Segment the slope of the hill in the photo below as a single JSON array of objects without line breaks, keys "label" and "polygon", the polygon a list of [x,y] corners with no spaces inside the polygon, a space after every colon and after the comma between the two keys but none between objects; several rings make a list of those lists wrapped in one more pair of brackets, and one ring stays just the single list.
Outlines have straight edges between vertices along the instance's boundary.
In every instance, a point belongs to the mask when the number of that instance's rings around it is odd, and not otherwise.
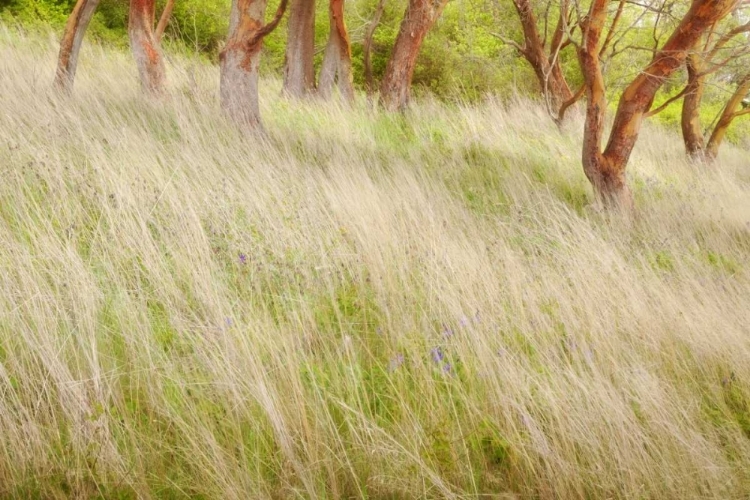
[{"label": "slope of the hill", "polygon": [[591,194],[578,162],[581,119],[575,116],[561,133],[541,111],[526,103],[454,108],[419,102],[404,118],[367,110],[363,102],[351,110],[314,102],[298,103],[280,99],[276,82],[264,82],[265,138],[244,135],[221,117],[217,101],[217,68],[181,60],[169,66],[170,97],[158,103],[141,98],[129,55],[86,47],[74,96],[65,99],[50,92],[55,52],[53,44],[0,32],[0,495],[4,498],[453,498],[492,494],[510,498],[745,498],[750,490],[750,163],[747,152],[727,147],[716,167],[686,163],[678,136],[647,126],[633,159],[630,180],[636,192],[638,215],[630,224],[610,220],[588,207]]}]

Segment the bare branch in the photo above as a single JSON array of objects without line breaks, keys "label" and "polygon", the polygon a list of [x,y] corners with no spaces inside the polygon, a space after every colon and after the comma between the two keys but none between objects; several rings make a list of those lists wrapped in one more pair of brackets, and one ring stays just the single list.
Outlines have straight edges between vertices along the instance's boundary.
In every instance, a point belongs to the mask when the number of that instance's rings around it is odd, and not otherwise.
[{"label": "bare branch", "polygon": [[564,119],[567,110],[581,99],[585,93],[585,84],[580,86],[580,87],[571,98],[563,103],[560,108],[556,121],[558,125],[561,124]]},{"label": "bare branch", "polygon": [[665,110],[668,106],[681,98],[686,95],[690,87],[686,86],[683,90],[674,96],[670,98],[658,107],[645,113],[645,117],[648,118],[657,114]]},{"label": "bare branch", "polygon": [[500,34],[491,32],[490,35],[495,37],[499,39],[504,43],[513,47],[522,54],[526,55],[528,52],[526,47],[522,46],[515,41],[507,38]]}]

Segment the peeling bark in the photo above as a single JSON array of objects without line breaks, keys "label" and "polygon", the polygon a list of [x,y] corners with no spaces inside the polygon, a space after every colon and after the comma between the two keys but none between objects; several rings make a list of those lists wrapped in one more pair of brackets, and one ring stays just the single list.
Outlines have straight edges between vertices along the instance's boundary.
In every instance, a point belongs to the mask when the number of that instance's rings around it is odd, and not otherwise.
[{"label": "peeling bark", "polygon": [[84,35],[98,5],[100,0],[78,0],[72,12],[67,21],[61,42],[54,84],[57,88],[66,92],[71,92],[73,85],[81,46]]},{"label": "peeling bark", "polygon": [[703,59],[701,55],[697,53],[692,53],[687,58],[687,64],[688,82],[683,102],[681,118],[681,125],[685,147],[688,155],[693,158],[699,158],[703,156],[704,152],[705,141],[700,121],[700,107],[704,91],[706,75],[702,73],[703,69]]},{"label": "peeling bark", "polygon": [[747,73],[740,82],[737,89],[728,102],[722,112],[722,114],[717,123],[706,147],[706,154],[711,159],[717,158],[719,148],[724,138],[729,127],[737,117],[750,114],[750,108],[741,109],[742,102],[750,93],[750,73]]},{"label": "peeling bark", "polygon": [[424,39],[441,14],[448,0],[409,0],[405,14],[381,85],[381,103],[387,111],[404,110],[409,103],[411,83],[418,55]]},{"label": "peeling bark", "polygon": [[634,203],[625,179],[625,170],[638,136],[643,119],[651,107],[656,93],[666,80],[685,60],[690,49],[694,46],[709,27],[727,15],[737,5],[737,0],[693,0],[691,7],[663,47],[655,53],[651,62],[624,91],[620,99],[607,146],[602,153],[601,146],[606,106],[605,90],[599,58],[599,42],[607,16],[607,0],[593,0],[587,18],[583,25],[584,40],[579,50],[579,56],[589,99],[584,133],[583,166],[587,176],[592,183],[598,199],[609,207],[618,207],[629,211]]},{"label": "peeling bark", "polygon": [[344,19],[344,0],[330,0],[329,8],[330,26],[330,33],[321,70],[319,86],[319,93],[323,98],[328,99],[332,96],[334,86],[337,82],[341,94],[345,101],[350,102],[354,101],[354,95],[350,41]]},{"label": "peeling bark", "polygon": [[514,0],[514,5],[520,19],[523,31],[524,41],[524,46],[518,48],[521,54],[531,66],[537,78],[543,95],[551,108],[559,111],[561,106],[572,98],[573,94],[563,74],[559,57],[559,52],[563,45],[565,9],[561,12],[548,54],[546,48],[538,29],[537,20],[529,0]]},{"label": "peeling bark", "polygon": [[229,39],[220,54],[220,95],[222,108],[227,115],[239,124],[253,128],[261,128],[258,88],[259,78],[258,72],[263,39],[277,27],[287,7],[287,0],[282,0],[273,20],[269,24],[263,25],[268,0],[232,0],[230,16]]},{"label": "peeling bark", "polygon": [[314,56],[315,20],[315,0],[291,0],[290,13],[288,24],[288,34],[283,89],[288,96],[300,98],[306,96],[315,90]]},{"label": "peeling bark", "polygon": [[584,39],[578,53],[580,63],[585,82],[587,102],[582,153],[582,162],[585,175],[593,186],[597,198],[606,206],[621,206],[628,211],[632,205],[632,197],[626,182],[624,169],[617,169],[601,151],[603,137],[607,102],[605,85],[599,57],[599,44],[606,21],[607,15],[606,5],[608,0],[594,0],[584,27]]},{"label": "peeling bark", "polygon": [[131,50],[135,59],[138,70],[142,88],[147,94],[163,94],[166,77],[163,56],[160,46],[153,29],[155,13],[155,0],[130,0],[130,6],[128,28]]}]

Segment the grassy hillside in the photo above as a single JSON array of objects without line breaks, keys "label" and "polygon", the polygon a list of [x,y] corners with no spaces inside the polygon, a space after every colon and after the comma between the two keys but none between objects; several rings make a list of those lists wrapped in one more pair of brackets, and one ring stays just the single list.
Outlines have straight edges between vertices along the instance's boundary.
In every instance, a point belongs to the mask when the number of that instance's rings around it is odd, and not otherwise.
[{"label": "grassy hillside", "polygon": [[0,27],[0,498],[466,498],[493,493],[495,498],[746,498],[750,488],[750,162],[747,151],[726,147],[716,168],[686,163],[679,137],[647,125],[633,159],[630,176],[640,213],[630,225],[590,209],[591,194],[579,163],[580,115],[559,132],[541,110],[525,102],[450,108],[419,101],[405,117],[386,115],[359,102],[355,109],[281,100],[277,81],[264,81],[265,137],[245,135],[224,120],[218,109],[217,68],[178,58],[168,67],[171,96],[159,103],[141,97],[129,54],[85,47],[73,98],[55,96],[50,88],[56,50],[52,41],[20,38]]}]

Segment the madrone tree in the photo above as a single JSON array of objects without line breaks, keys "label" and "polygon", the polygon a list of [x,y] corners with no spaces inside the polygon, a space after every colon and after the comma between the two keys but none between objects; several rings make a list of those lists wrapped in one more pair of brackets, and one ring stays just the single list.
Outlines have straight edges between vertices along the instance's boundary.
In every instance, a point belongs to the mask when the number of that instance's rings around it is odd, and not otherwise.
[{"label": "madrone tree", "polygon": [[593,186],[598,200],[606,207],[619,208],[629,212],[633,204],[632,196],[626,181],[625,172],[631,154],[637,140],[643,119],[651,108],[656,93],[670,75],[683,64],[689,51],[712,25],[726,16],[738,5],[740,0],[692,0],[689,9],[664,45],[655,51],[650,62],[622,92],[606,147],[602,150],[607,104],[606,90],[600,60],[600,49],[602,37],[608,17],[608,0],[592,0],[586,16],[578,21],[582,31],[582,41],[577,47],[579,60],[585,83],[587,103],[582,154],[583,170]]},{"label": "madrone tree", "polygon": [[385,74],[381,84],[381,103],[386,110],[392,111],[403,110],[408,105],[412,78],[421,46],[427,34],[437,21],[449,0],[409,0],[391,56],[387,64]]},{"label": "madrone tree", "polygon": [[314,57],[315,53],[315,0],[291,0],[288,24],[288,33],[286,49],[283,85],[284,93],[289,96],[300,98],[311,94],[315,89]]},{"label": "madrone tree", "polygon": [[706,156],[710,159],[715,159],[718,155],[719,148],[730,126],[735,119],[741,116],[750,115],[750,107],[747,99],[750,94],[750,71],[740,78],[736,89],[724,107],[718,121],[711,134],[706,149]]},{"label": "madrone tree", "polygon": [[54,83],[55,87],[65,92],[71,92],[77,68],[78,59],[84,35],[97,8],[100,0],[77,0],[73,10],[67,21],[61,40]]},{"label": "madrone tree", "polygon": [[329,7],[330,32],[321,69],[318,92],[325,100],[330,98],[337,82],[340,93],[346,102],[354,101],[354,93],[352,69],[351,46],[349,37],[344,19],[344,0],[330,0]]},{"label": "madrone tree", "polygon": [[159,39],[154,29],[155,15],[155,0],[131,0],[130,5],[128,23],[128,32],[131,49],[135,60],[139,75],[142,89],[149,94],[159,94],[163,92],[166,78],[164,60]]},{"label": "madrone tree", "polygon": [[[583,89],[573,94],[562,70],[561,53],[570,43],[569,33],[572,29],[570,21],[568,0],[559,1],[549,0],[540,5],[542,12],[542,27],[540,31],[540,23],[531,0],[513,0],[513,4],[522,29],[523,42],[519,43],[500,34],[494,34],[499,38],[516,49],[532,68],[548,108],[558,117],[558,121],[562,120],[566,110],[582,96]],[[551,38],[548,34],[551,18],[556,13],[557,20]],[[500,1],[496,0],[499,9],[501,8]]]},{"label": "madrone tree", "polygon": [[712,28],[705,41],[700,39],[687,58],[686,65],[688,79],[686,87],[678,96],[684,94],[681,117],[681,125],[686,151],[689,156],[695,158],[716,158],[720,146],[727,130],[735,118],[745,113],[739,110],[742,101],[750,90],[750,71],[743,76],[743,69],[735,70],[740,76],[736,90],[732,93],[711,133],[708,143],[706,143],[700,117],[700,110],[707,79],[710,75],[734,65],[735,61],[739,60],[741,65],[746,67],[749,61],[743,61],[742,56],[750,53],[750,44],[745,36],[750,32],[750,21],[732,28],[721,35],[717,35]]},{"label": "madrone tree", "polygon": [[227,115],[241,125],[253,128],[261,128],[258,87],[259,83],[259,66],[263,39],[277,27],[287,7],[287,0],[282,0],[272,21],[264,25],[268,0],[232,0],[228,40],[220,55],[220,96],[222,108]]},{"label": "madrone tree", "polygon": [[[132,50],[137,63],[142,84],[145,89],[158,92],[162,90],[164,79],[163,59],[160,48],[161,39],[171,16],[175,0],[168,0],[155,32],[153,26],[155,7],[154,0],[131,0],[129,14],[129,33]],[[77,0],[73,10],[67,21],[61,41],[54,84],[58,89],[67,92],[72,91],[80,50],[85,33],[101,0]]]}]

